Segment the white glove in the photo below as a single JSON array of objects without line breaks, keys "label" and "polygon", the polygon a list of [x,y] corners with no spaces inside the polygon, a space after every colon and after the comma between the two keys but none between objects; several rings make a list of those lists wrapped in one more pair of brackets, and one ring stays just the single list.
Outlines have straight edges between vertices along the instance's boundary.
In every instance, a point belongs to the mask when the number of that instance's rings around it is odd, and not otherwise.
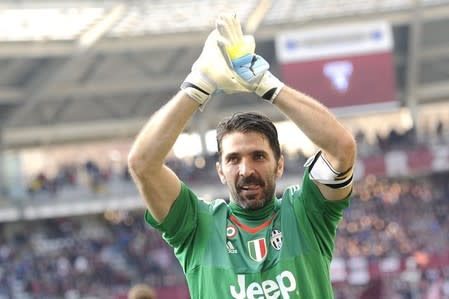
[{"label": "white glove", "polygon": [[233,69],[238,76],[239,83],[249,91],[254,92],[259,96],[268,102],[272,103],[284,85],[278,78],[271,74],[268,62],[260,56],[254,53],[255,47],[253,36],[243,35],[239,19],[236,14],[224,14],[219,17],[216,24],[218,32],[220,33],[220,46],[225,49],[225,54],[231,62]]},{"label": "white glove", "polygon": [[186,78],[182,84],[181,87],[191,98],[200,104],[200,110],[202,111],[208,100],[212,97],[214,93],[221,92],[229,93],[248,92],[248,90],[239,83],[238,75],[232,70],[232,66],[226,55],[223,54],[218,42],[219,35],[216,29],[209,34],[201,54],[192,66],[191,72]]}]

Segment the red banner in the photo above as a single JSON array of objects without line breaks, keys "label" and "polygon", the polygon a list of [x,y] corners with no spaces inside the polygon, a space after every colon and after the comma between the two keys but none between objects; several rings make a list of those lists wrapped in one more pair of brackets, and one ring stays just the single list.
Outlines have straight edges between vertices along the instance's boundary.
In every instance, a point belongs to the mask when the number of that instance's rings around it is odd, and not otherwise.
[{"label": "red banner", "polygon": [[371,55],[350,56],[310,61],[281,64],[281,70],[282,78],[286,84],[292,87],[312,96],[328,107],[333,108],[352,106],[356,106],[392,102],[395,98],[395,80],[392,68],[392,57],[391,53],[376,53]]},{"label": "red banner", "polygon": [[321,28],[307,29],[280,33],[276,39],[276,52],[280,67],[282,78],[287,84],[317,99],[330,108],[344,108],[349,112],[369,111],[383,109],[389,109],[399,106],[396,95],[396,84],[393,57],[393,40],[390,25],[382,21],[375,22],[329,26]]}]

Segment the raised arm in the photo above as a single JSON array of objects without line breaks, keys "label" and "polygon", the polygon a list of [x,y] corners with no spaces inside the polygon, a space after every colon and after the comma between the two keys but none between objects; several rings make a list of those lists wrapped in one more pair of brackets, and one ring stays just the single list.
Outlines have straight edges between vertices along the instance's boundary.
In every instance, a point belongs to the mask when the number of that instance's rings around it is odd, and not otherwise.
[{"label": "raised arm", "polygon": [[197,109],[199,104],[191,99],[185,91],[180,91],[164,106],[154,114],[140,132],[134,142],[129,154],[128,159],[129,170],[134,181],[138,188],[140,193],[153,217],[160,222],[164,220],[180,191],[180,181],[174,172],[164,165],[165,159],[185,125]]},{"label": "raised arm", "polygon": [[163,222],[180,191],[180,181],[174,172],[164,165],[164,161],[183,129],[198,107],[202,110],[217,89],[226,93],[241,92],[249,92],[237,82],[229,63],[222,54],[218,38],[218,33],[215,29],[209,35],[206,41],[201,54],[192,66],[192,70],[181,86],[182,91],[178,92],[169,102],[153,115],[137,136],[128,156],[128,164],[131,175],[137,186],[153,218],[159,222]]},{"label": "raised arm", "polygon": [[351,134],[337,120],[322,104],[310,97],[284,85],[281,81],[270,73],[268,63],[261,57],[252,51],[253,47],[244,46],[248,43],[241,31],[240,23],[236,15],[224,15],[218,22],[218,29],[226,46],[226,51],[232,63],[233,68],[242,85],[254,92],[266,101],[272,103],[294,122],[322,151],[321,155],[316,155],[309,167],[311,175],[324,196],[330,200],[342,199],[348,195],[351,189],[352,175],[352,169],[356,154],[356,144]]},{"label": "raised arm", "polygon": [[[354,165],[356,154],[356,144],[352,135],[336,118],[326,107],[317,101],[310,97],[285,85],[274,100],[274,105],[278,108],[304,132],[323,152],[324,158],[331,164],[332,168],[338,172],[343,173],[351,169]],[[351,189],[351,184],[343,188],[331,188],[315,181],[324,196],[330,200],[338,200],[347,196]]]}]

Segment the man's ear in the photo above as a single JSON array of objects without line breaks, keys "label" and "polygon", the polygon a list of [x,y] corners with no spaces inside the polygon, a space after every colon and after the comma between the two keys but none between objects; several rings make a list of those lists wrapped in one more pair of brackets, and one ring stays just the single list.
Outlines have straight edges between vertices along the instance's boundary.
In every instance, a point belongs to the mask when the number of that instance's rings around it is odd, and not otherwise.
[{"label": "man's ear", "polygon": [[283,155],[281,155],[278,162],[276,172],[276,177],[279,178],[282,176],[284,169],[284,164],[285,160]]},{"label": "man's ear", "polygon": [[222,184],[226,184],[226,179],[223,173],[222,169],[221,164],[220,162],[216,162],[216,169],[218,174],[220,178],[220,180]]}]

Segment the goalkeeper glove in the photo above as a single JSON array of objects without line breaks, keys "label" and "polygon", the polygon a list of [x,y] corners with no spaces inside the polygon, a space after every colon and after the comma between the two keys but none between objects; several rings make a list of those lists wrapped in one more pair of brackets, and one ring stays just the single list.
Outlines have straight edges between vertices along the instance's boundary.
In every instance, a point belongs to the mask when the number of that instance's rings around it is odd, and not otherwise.
[{"label": "goalkeeper glove", "polygon": [[247,89],[240,84],[236,74],[233,72],[232,67],[226,56],[223,54],[218,42],[219,34],[215,29],[209,35],[206,41],[201,54],[192,66],[191,71],[182,84],[181,89],[185,91],[191,98],[200,104],[200,110],[202,111],[210,98],[217,92],[233,93],[240,92],[247,92]]},{"label": "goalkeeper glove", "polygon": [[268,62],[260,56],[254,53],[255,47],[253,36],[243,35],[239,19],[236,15],[225,14],[220,16],[217,22],[217,29],[220,34],[220,45],[224,50],[225,54],[231,62],[233,70],[238,76],[238,82],[249,91],[254,92],[259,96],[268,102],[272,103],[284,85],[278,78],[271,74]]}]

